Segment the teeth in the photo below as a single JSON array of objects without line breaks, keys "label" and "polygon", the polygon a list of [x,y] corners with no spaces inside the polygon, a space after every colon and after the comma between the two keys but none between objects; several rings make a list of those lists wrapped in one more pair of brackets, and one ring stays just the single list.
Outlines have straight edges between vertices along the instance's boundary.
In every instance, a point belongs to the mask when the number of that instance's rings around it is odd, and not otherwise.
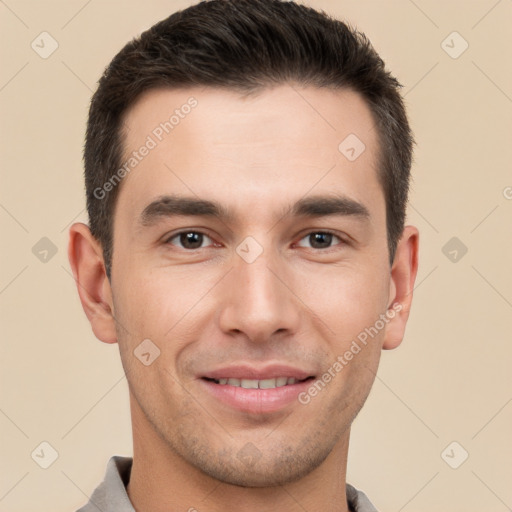
[{"label": "teeth", "polygon": [[270,389],[275,388],[277,387],[276,382],[277,379],[273,378],[275,379],[267,379],[259,381],[259,388],[262,389]]},{"label": "teeth", "polygon": [[297,378],[277,377],[279,378],[265,379],[262,380],[250,379],[222,378],[216,380],[217,383],[223,385],[228,385],[237,387],[241,387],[245,389],[271,389],[288,385],[292,385],[298,382]]},{"label": "teeth", "polygon": [[241,387],[247,389],[258,389],[258,380],[245,379],[241,379]]}]

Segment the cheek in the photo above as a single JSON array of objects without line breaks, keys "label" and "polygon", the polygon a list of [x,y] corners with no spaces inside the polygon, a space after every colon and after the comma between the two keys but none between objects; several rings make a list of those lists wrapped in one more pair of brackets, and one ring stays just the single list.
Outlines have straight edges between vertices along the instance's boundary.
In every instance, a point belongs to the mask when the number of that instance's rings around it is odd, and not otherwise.
[{"label": "cheek", "polygon": [[343,339],[356,335],[363,329],[372,325],[386,309],[387,292],[389,284],[389,278],[385,275],[385,270],[368,264],[339,266],[327,268],[320,273],[316,268],[310,280],[302,275],[301,282],[306,283],[303,287],[304,301],[325,323],[332,330],[331,335]]},{"label": "cheek", "polygon": [[170,268],[157,268],[150,272],[138,274],[134,272],[128,273],[121,286],[115,289],[115,296],[119,300],[114,300],[117,321],[124,330],[121,337],[121,342],[133,350],[143,339],[151,339],[161,351],[162,361],[174,357],[187,345],[191,330],[201,316],[210,317],[204,310],[208,302],[205,298],[218,279],[217,275],[186,272],[182,269],[169,267]]}]

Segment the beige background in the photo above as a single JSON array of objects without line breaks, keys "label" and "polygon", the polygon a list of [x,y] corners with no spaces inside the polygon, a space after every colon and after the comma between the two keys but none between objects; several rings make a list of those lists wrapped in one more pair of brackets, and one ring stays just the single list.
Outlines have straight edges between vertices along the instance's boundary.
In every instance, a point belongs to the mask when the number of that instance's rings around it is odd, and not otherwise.
[{"label": "beige background", "polygon": [[[420,228],[420,266],[413,308],[404,343],[399,349],[384,353],[378,377],[365,408],[354,423],[347,480],[365,491],[381,512],[474,511],[501,512],[512,508],[512,389],[511,385],[512,252],[512,115],[512,4],[511,0],[451,1],[404,0],[392,2],[373,1],[313,0],[306,2],[348,20],[366,33],[403,86],[417,142],[408,222]],[[191,1],[120,2],[99,0],[37,1],[8,0],[0,2],[1,66],[0,76],[1,162],[0,222],[3,235],[0,271],[1,353],[0,439],[1,449],[0,511],[72,511],[82,505],[103,476],[107,459],[113,454],[131,455],[131,436],[127,386],[116,347],[103,344],[94,338],[79,302],[67,259],[67,229],[72,221],[85,220],[81,154],[88,103],[101,72],[124,42]],[[30,456],[44,440],[60,454],[57,460],[45,471]],[[42,31],[48,31],[60,47],[44,60],[30,46]],[[456,60],[446,53],[441,43],[455,30],[470,44]],[[450,261],[441,249],[454,236],[469,249],[457,262]],[[43,236],[54,243],[58,252],[43,263],[31,250]],[[447,41],[452,53],[462,48],[463,40],[451,37]],[[449,467],[460,460],[465,449],[470,456],[457,470]],[[453,440],[460,444],[444,458],[440,455]]]}]

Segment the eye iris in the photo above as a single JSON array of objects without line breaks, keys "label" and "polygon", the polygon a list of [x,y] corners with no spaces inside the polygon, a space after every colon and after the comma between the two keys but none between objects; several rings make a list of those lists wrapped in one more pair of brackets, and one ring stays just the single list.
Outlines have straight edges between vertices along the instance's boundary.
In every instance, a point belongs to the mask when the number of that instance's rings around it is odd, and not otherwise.
[{"label": "eye iris", "polygon": [[193,249],[200,248],[202,244],[203,238],[203,234],[194,232],[190,232],[188,233],[182,233],[180,236],[180,241],[183,247]]},{"label": "eye iris", "polygon": [[329,233],[312,233],[310,237],[311,246],[314,248],[322,248],[330,245],[332,241],[332,237],[333,235]]}]

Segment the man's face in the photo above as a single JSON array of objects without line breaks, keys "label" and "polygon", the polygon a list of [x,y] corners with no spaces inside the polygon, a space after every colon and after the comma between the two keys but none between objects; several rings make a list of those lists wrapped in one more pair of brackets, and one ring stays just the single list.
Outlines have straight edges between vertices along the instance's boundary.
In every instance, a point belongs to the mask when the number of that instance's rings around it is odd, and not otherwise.
[{"label": "man's face", "polygon": [[[158,434],[172,453],[219,480],[249,487],[290,482],[310,472],[325,460],[332,450],[348,439],[349,426],[367,397],[377,368],[385,329],[378,331],[339,371],[333,369],[362,331],[373,326],[390,305],[392,291],[386,233],[385,199],[377,177],[377,133],[368,106],[355,92],[281,86],[244,99],[233,91],[208,89],[150,90],[126,114],[125,158],[152,139],[156,144],[123,180],[115,211],[112,277],[112,298],[119,346],[130,387],[134,428],[140,436]],[[190,209],[185,214],[169,201],[148,206],[166,196],[210,201],[230,215],[220,217]],[[156,129],[193,96],[198,104],[168,132]],[[320,197],[345,200],[342,210],[328,203],[295,212],[294,203],[316,200]],[[331,380],[312,397],[307,391],[331,367]],[[354,161],[361,145],[338,148],[348,135],[355,134],[366,148]]]}]

